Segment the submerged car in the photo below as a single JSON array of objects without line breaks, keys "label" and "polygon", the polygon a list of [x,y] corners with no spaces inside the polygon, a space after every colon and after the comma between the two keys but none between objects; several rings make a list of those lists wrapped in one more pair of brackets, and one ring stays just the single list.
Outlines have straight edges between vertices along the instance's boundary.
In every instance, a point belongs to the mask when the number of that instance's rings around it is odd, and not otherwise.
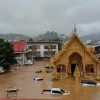
[{"label": "submerged car", "polygon": [[43,71],[41,70],[37,71],[35,72],[37,73],[41,73]]},{"label": "submerged car", "polygon": [[59,95],[69,95],[71,93],[68,91],[64,91],[63,89],[59,88],[54,88],[50,89],[46,89],[42,91],[42,94],[49,94],[54,95],[52,94]]},{"label": "submerged car", "polygon": [[21,68],[17,67],[15,68],[9,71],[14,72],[17,70]]},{"label": "submerged car", "polygon": [[[35,72],[37,73],[41,73],[43,71],[41,70],[37,71]],[[48,70],[45,71],[48,73],[50,73],[50,71]]]},{"label": "submerged car", "polygon": [[34,78],[34,81],[42,81],[44,79],[42,78]]},{"label": "submerged car", "polygon": [[[7,92],[7,98],[13,97],[17,97],[17,95],[18,89],[8,89]],[[15,94],[13,95],[8,95],[12,93],[13,93]]]},{"label": "submerged car", "polygon": [[21,68],[17,67],[15,68],[13,69],[16,70],[20,69]]},{"label": "submerged car", "polygon": [[94,81],[90,80],[82,80],[80,84],[82,85],[89,86],[100,86],[100,83],[98,83]]}]

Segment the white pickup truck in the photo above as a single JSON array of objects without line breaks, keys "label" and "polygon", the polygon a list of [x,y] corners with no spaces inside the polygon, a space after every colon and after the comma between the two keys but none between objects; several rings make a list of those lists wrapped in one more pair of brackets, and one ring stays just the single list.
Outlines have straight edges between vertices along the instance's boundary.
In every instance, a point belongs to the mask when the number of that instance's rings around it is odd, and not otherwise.
[{"label": "white pickup truck", "polygon": [[44,90],[43,89],[42,94],[53,94],[58,95],[56,94],[61,95],[69,95],[71,93],[69,91],[65,91],[60,88],[53,88],[50,90]]},{"label": "white pickup truck", "polygon": [[[18,89],[8,89],[7,92],[7,98],[10,97],[17,97],[17,95]],[[12,95],[8,95],[11,93],[14,93]]]}]

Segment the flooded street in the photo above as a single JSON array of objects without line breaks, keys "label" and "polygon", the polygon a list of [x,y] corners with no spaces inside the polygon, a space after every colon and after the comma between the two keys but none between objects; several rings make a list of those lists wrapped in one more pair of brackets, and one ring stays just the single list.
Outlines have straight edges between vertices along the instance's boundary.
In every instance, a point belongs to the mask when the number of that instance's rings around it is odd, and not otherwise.
[{"label": "flooded street", "polygon": [[[33,65],[29,66],[19,66],[20,69],[19,69],[14,72],[9,72],[2,74],[0,74],[0,98],[6,98],[7,93],[7,89],[14,88],[18,89],[19,90],[17,96],[17,98],[33,98],[50,99],[58,99],[75,100],[99,100],[100,98],[100,86],[84,86],[80,85],[80,80],[84,78],[80,76],[79,83],[76,83],[75,78],[74,76],[70,76],[66,79],[61,80],[57,81],[51,81],[52,77],[51,73],[47,73],[47,74],[46,78],[42,81],[34,81],[34,78],[38,77],[42,77],[41,74],[42,73],[36,73],[36,71],[40,70],[49,62],[47,61],[35,61],[35,63]],[[70,95],[50,95],[42,94],[42,90],[45,89],[51,89],[52,87],[61,88],[67,91],[70,91]]]}]

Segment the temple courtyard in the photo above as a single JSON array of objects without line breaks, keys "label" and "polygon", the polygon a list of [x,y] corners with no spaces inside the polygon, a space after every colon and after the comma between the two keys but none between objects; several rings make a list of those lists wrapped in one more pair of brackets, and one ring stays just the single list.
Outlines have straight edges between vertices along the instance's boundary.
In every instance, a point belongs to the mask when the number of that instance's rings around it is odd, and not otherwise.
[{"label": "temple courtyard", "polygon": [[[38,99],[54,99],[74,100],[99,100],[100,98],[100,86],[84,86],[80,85],[80,81],[85,78],[81,76],[79,79],[78,84],[76,81],[74,76],[72,75],[71,74],[68,78],[60,80],[53,80],[52,82],[52,74],[47,72],[46,77],[43,81],[34,81],[34,78],[41,77],[42,77],[42,74],[40,73],[36,73],[36,71],[42,70],[42,68],[46,65],[44,64],[48,64],[48,61],[35,61],[33,65],[23,66],[16,66],[20,68],[19,69],[15,71],[11,71],[1,74],[0,75],[0,98],[6,98],[7,94],[7,90],[13,88],[15,88],[19,90],[17,94],[17,97],[11,97],[14,98],[21,98]],[[50,89],[55,87],[56,88],[62,88],[63,90],[70,91],[70,94],[68,95],[52,95],[42,94],[42,90],[45,89]],[[13,67],[12,68],[13,70]]]}]

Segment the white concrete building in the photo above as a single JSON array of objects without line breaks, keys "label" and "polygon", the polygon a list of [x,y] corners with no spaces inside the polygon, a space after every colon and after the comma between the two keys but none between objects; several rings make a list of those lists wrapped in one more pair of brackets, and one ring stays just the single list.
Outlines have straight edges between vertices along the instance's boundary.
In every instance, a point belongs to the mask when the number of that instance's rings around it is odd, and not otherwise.
[{"label": "white concrete building", "polygon": [[33,56],[37,58],[43,58],[48,57],[49,58],[54,55],[55,55],[56,52],[58,52],[58,41],[35,41],[37,42],[33,41],[31,42],[27,42],[27,47],[28,49],[32,49],[33,53]]}]

